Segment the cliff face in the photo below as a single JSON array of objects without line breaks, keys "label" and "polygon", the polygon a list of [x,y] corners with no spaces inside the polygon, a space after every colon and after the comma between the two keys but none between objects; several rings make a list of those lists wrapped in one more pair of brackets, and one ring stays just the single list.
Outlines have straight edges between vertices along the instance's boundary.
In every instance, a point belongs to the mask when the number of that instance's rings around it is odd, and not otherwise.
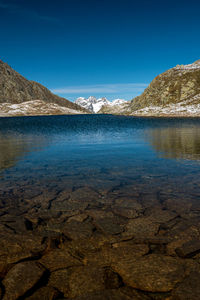
[{"label": "cliff face", "polygon": [[0,60],[0,104],[3,103],[19,104],[25,102],[35,100],[41,100],[45,102],[45,103],[54,104],[71,109],[84,112],[88,112],[76,104],[73,103],[52,93],[46,88],[40,84],[36,82],[30,81],[26,79],[14,70],[7,64]]},{"label": "cliff face", "polygon": [[[200,60],[192,64],[186,65],[179,65],[157,76],[150,84],[145,90],[142,95],[135,98],[131,101],[130,105],[130,109],[131,113],[137,112],[142,114],[147,113],[153,114],[156,113],[156,108],[161,113],[162,113],[158,108],[165,108],[167,114],[173,113],[177,106],[179,112],[184,110],[186,114],[188,104],[192,110],[198,109],[200,113],[200,107],[198,108],[197,106],[200,102]],[[192,105],[196,105],[194,108]]]}]

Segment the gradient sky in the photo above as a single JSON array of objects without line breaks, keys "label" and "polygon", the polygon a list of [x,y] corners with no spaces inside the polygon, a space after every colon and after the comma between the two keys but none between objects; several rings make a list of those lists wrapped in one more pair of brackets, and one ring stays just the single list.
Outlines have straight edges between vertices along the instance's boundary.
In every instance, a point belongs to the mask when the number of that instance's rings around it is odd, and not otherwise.
[{"label": "gradient sky", "polygon": [[190,63],[200,58],[200,1],[160,0],[114,0],[47,0],[0,0],[0,58],[20,73],[29,79],[40,82],[58,94],[72,100],[80,96],[105,96],[109,99],[120,98],[130,99],[140,94],[151,80],[160,73],[178,64],[185,64]]}]

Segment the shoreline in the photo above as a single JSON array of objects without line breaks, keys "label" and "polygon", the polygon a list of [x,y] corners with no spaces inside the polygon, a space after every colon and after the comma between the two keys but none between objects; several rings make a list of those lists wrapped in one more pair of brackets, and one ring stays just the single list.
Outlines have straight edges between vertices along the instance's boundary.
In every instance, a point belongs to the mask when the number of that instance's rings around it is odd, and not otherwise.
[{"label": "shoreline", "polygon": [[1,115],[0,113],[0,118],[10,118],[15,117],[13,118],[20,117],[35,117],[60,116],[72,116],[91,115],[107,115],[118,116],[129,117],[148,118],[200,118],[200,114],[198,115],[187,115],[173,114],[165,115],[167,114],[162,114],[158,115],[154,114],[145,115],[141,114],[111,114],[113,113],[107,114],[97,114],[99,113],[94,114],[86,113],[82,112],[84,113],[80,113],[62,114],[37,114],[19,115]]}]

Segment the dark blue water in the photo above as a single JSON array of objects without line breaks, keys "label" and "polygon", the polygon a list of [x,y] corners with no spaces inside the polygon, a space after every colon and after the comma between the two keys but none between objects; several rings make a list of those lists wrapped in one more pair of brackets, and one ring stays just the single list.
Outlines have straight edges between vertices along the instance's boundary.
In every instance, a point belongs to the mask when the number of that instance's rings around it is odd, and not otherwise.
[{"label": "dark blue water", "polygon": [[72,189],[81,186],[89,186],[102,191],[111,189],[117,186],[125,186],[130,187],[139,192],[156,191],[179,195],[186,197],[200,197],[200,119],[141,118],[105,115],[81,115],[77,116],[59,116],[4,118],[0,118],[0,190],[14,189],[17,193],[18,189],[25,189],[31,186],[38,190],[46,188],[60,188],[67,187]]}]

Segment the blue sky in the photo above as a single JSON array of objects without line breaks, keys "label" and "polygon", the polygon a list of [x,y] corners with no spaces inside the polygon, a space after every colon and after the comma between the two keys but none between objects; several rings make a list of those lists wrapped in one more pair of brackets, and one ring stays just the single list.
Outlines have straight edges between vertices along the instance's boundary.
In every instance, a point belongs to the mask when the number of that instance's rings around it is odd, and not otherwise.
[{"label": "blue sky", "polygon": [[200,2],[195,0],[186,1],[174,0],[142,0],[138,1],[130,0],[58,0],[54,1],[36,0],[0,0],[0,58],[20,73],[29,79],[40,82],[56,93],[73,101],[76,97],[93,95],[98,97],[105,96],[109,99],[120,98],[130,99],[140,94],[156,75],[178,64],[185,64],[190,63],[200,58],[200,41],[199,37],[200,27]]}]

